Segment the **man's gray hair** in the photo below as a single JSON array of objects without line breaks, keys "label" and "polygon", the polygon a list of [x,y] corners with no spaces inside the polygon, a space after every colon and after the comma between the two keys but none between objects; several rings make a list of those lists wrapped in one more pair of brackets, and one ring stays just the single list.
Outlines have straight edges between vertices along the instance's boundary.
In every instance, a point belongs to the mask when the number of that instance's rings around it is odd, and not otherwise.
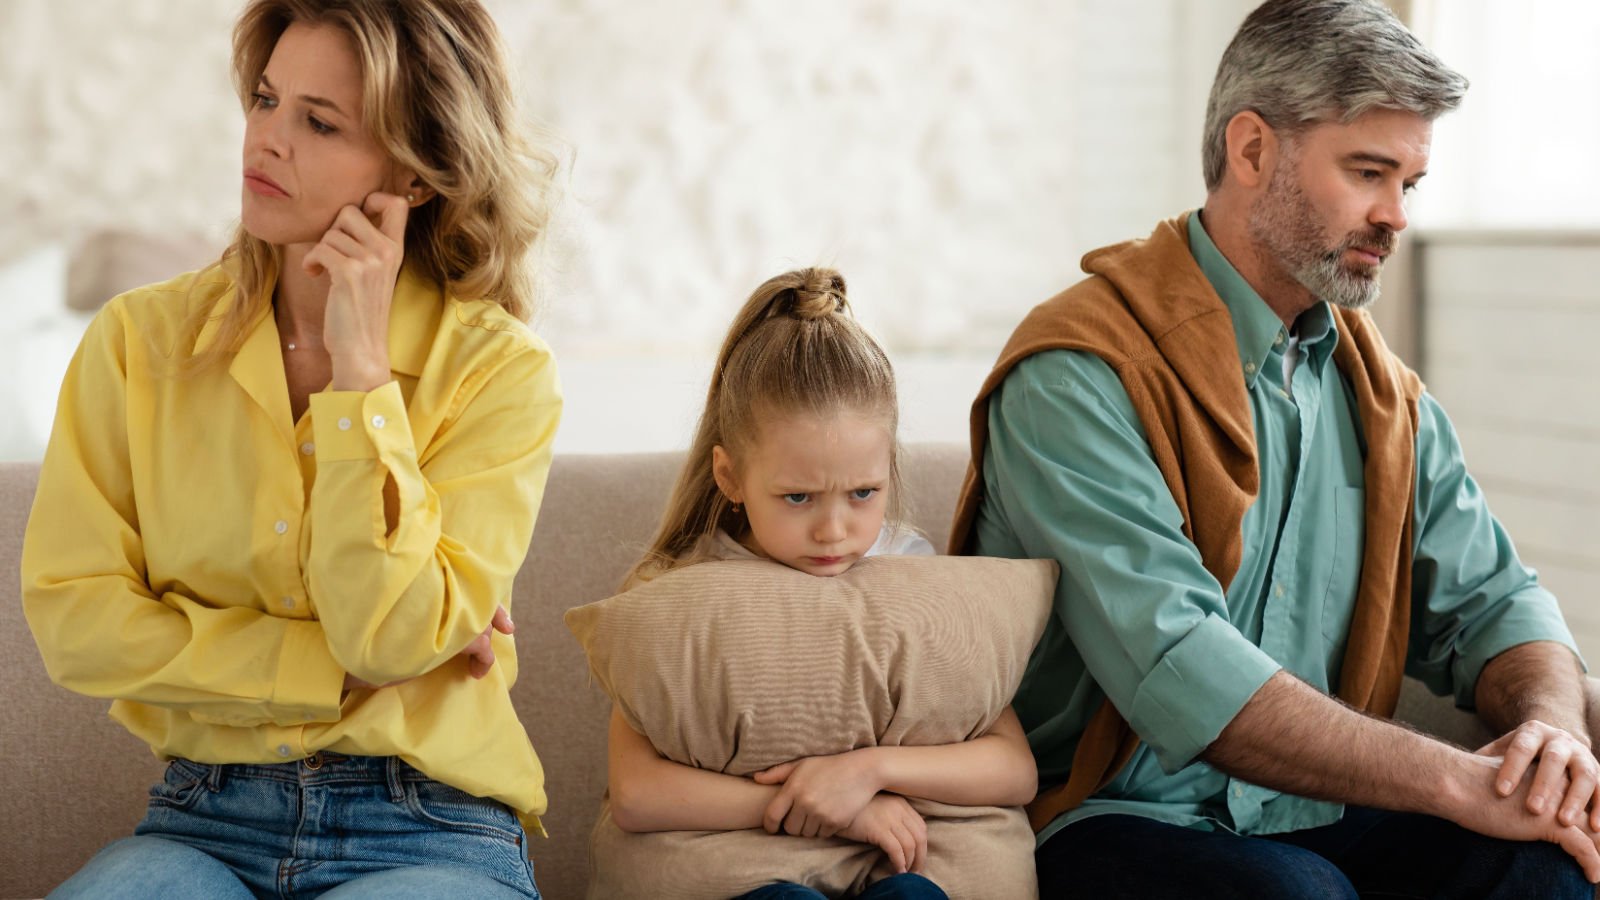
[{"label": "man's gray hair", "polygon": [[1459,105],[1468,87],[1467,79],[1448,67],[1418,41],[1388,9],[1374,0],[1268,0],[1247,17],[1221,58],[1207,106],[1203,152],[1204,179],[1209,192],[1220,184],[1226,167],[1226,128],[1231,118],[1246,110],[1257,112],[1272,128],[1294,134],[1313,124],[1331,121],[1348,122],[1375,108],[1411,112],[1430,121]]}]

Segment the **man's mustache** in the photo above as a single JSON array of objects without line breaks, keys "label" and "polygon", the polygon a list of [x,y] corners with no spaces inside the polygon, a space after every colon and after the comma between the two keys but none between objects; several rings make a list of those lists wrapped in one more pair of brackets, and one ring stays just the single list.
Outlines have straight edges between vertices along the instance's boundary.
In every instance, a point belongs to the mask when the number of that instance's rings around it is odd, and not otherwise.
[{"label": "man's mustache", "polygon": [[1338,247],[1328,254],[1328,258],[1335,259],[1347,250],[1356,249],[1376,254],[1385,258],[1393,252],[1397,239],[1397,233],[1392,229],[1381,226],[1376,226],[1370,229],[1350,234]]}]

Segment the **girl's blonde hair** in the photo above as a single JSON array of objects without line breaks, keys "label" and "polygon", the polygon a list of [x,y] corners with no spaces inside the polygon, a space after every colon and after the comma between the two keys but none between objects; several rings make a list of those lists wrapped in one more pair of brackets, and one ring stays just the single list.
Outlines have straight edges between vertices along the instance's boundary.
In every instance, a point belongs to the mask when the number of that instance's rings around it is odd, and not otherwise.
[{"label": "girl's blonde hair", "polygon": [[[278,40],[291,23],[331,25],[347,33],[363,72],[363,115],[367,129],[395,163],[414,171],[437,195],[410,213],[405,238],[405,260],[460,297],[492,300],[521,320],[530,317],[535,297],[529,260],[546,232],[557,164],[554,154],[530,141],[518,119],[509,66],[495,23],[477,0],[250,0],[234,28],[232,62],[235,88],[246,111]],[[215,341],[184,368],[201,369],[236,351],[269,299],[266,288],[276,280],[281,260],[278,248],[247,233],[241,224],[219,262],[237,284],[238,300],[222,311]],[[192,346],[213,312],[205,308],[192,310],[183,346]]]},{"label": "girl's blonde hair", "polygon": [[893,370],[886,354],[850,313],[844,277],[829,268],[808,268],[773,277],[756,289],[738,313],[722,345],[693,443],[652,543],[624,583],[632,584],[698,560],[697,550],[719,527],[738,537],[746,523],[718,487],[713,475],[713,448],[721,444],[736,460],[754,444],[763,419],[799,414],[829,416],[844,410],[882,417],[891,438],[888,522],[898,522],[901,516],[897,434],[898,404]]}]

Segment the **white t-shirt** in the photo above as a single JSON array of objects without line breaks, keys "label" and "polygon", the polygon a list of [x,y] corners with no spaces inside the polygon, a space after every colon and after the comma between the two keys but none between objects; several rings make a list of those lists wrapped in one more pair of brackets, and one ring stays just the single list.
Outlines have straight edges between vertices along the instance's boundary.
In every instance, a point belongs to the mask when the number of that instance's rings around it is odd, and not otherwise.
[{"label": "white t-shirt", "polygon": [[[876,541],[865,553],[865,557],[880,556],[928,556],[937,555],[935,548],[928,540],[914,530],[903,526],[895,526],[885,523]],[[705,557],[713,560],[752,559],[761,558],[733,538],[723,530],[719,529],[705,547]]]}]

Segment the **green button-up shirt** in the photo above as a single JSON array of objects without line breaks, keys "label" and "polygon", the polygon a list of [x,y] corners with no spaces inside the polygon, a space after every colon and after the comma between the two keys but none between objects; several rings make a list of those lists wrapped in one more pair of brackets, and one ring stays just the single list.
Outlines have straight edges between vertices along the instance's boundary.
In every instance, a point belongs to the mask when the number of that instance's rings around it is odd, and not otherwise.
[{"label": "green button-up shirt", "polygon": [[[1191,827],[1259,834],[1312,828],[1339,820],[1342,805],[1287,795],[1230,777],[1197,759],[1257,690],[1280,668],[1327,692],[1338,679],[1357,591],[1364,535],[1363,437],[1354,397],[1331,357],[1339,337],[1330,307],[1321,303],[1299,316],[1292,334],[1213,244],[1196,213],[1188,218],[1190,252],[1231,313],[1255,427],[1261,491],[1243,519],[1243,560],[1226,592],[1206,569],[1152,456],[1143,427],[1118,377],[1100,357],[1080,351],[1043,351],[1017,364],[991,399],[984,496],[975,524],[975,552],[986,556],[1054,558],[1062,565],[1054,611],[1014,701],[1046,785],[1064,780],[1080,735],[1104,698],[1109,697],[1143,742],[1111,783],[1039,834],[1040,842],[1071,821],[1102,813],[1131,813]],[[1470,708],[1479,671],[1496,654],[1521,643],[1547,639],[1574,647],[1555,600],[1523,565],[1464,465],[1456,433],[1437,402],[1425,393],[1420,402],[1413,560],[1413,618],[1406,671]]]}]

